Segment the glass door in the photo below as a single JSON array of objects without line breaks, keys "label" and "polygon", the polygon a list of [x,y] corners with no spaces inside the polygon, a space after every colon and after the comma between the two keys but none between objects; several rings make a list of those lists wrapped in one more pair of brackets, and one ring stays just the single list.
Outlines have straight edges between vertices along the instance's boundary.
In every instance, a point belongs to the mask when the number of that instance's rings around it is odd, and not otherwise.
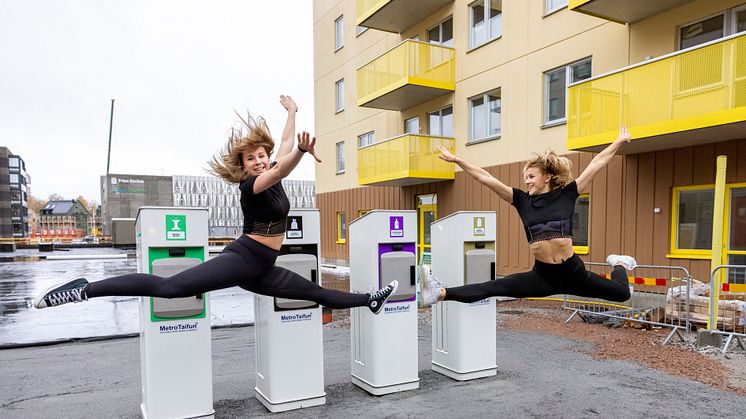
[{"label": "glass door", "polygon": [[[746,184],[740,184],[736,185],[729,185],[726,194],[726,212],[727,216],[725,222],[726,243],[723,256],[723,263],[733,265],[746,265]],[[731,270],[729,274],[728,282],[744,284],[746,280],[743,270]]]},{"label": "glass door", "polygon": [[419,195],[416,197],[417,203],[417,209],[418,227],[419,235],[417,243],[418,255],[417,253],[418,261],[428,264],[430,263],[430,258],[431,240],[430,227],[433,221],[437,219],[437,194],[428,194],[426,195]]}]

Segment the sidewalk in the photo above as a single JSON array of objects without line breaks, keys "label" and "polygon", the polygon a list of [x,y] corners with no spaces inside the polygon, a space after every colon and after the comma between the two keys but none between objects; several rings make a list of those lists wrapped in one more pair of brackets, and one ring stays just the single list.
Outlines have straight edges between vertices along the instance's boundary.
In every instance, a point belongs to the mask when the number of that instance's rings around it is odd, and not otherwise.
[{"label": "sidewalk", "polygon": [[[253,326],[213,329],[213,375],[216,418],[251,417],[295,418],[306,417],[426,417],[433,418],[478,417],[735,417],[746,404],[746,398],[662,373],[631,362],[599,361],[580,351],[592,349],[589,345],[550,335],[512,332],[500,329],[496,330],[498,376],[467,382],[458,382],[430,371],[431,331],[428,312],[420,313],[419,338],[420,389],[378,397],[368,394],[350,383],[350,333],[345,320],[324,326],[326,405],[272,415],[253,397],[255,348]],[[141,392],[138,337],[94,342],[73,343],[51,346],[0,350],[2,377],[0,381],[0,418],[138,418],[140,413]]]}]

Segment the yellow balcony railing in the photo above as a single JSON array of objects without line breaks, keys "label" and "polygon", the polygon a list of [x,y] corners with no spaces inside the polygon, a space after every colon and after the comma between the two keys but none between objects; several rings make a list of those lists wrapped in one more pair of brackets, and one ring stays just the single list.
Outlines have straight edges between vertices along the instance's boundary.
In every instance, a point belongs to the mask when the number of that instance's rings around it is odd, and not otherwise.
[{"label": "yellow balcony railing", "polygon": [[455,49],[412,40],[406,40],[357,70],[357,106],[394,110],[402,110],[455,90]]},{"label": "yellow balcony railing", "polygon": [[622,151],[630,153],[657,150],[724,140],[733,138],[733,131],[746,128],[746,34],[725,38],[645,62],[574,84],[568,87],[567,148],[573,150],[598,151],[614,139],[620,124],[626,124],[634,139],[630,145],[623,147]]},{"label": "yellow balcony railing", "polygon": [[356,5],[356,25],[396,33],[400,33],[410,27],[426,18],[449,3],[453,3],[453,0],[357,0]]},{"label": "yellow balcony railing", "polygon": [[621,23],[631,23],[651,17],[661,13],[678,7],[694,0],[569,0],[568,7],[570,10],[598,17],[604,19]]},{"label": "yellow balcony railing", "polygon": [[436,146],[441,145],[455,153],[455,142],[454,138],[422,135],[405,134],[366,146],[358,149],[358,184],[363,185],[374,185],[403,186],[455,179],[454,164],[446,162],[438,158],[439,152]]}]

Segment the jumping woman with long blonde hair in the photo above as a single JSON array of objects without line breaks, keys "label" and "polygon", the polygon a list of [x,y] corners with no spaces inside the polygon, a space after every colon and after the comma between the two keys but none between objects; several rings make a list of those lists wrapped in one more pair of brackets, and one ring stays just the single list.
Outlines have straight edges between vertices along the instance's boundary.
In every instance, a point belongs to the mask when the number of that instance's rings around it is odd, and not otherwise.
[{"label": "jumping woman with long blonde hair", "polygon": [[290,96],[280,96],[280,101],[288,115],[276,159],[269,163],[275,144],[264,120],[249,118],[243,122],[247,132],[242,129],[232,130],[224,150],[209,161],[211,172],[228,182],[238,184],[244,220],[243,233],[239,238],[227,245],[220,255],[206,262],[167,278],[141,273],[123,275],[89,283],[86,279],[80,278],[53,286],[38,296],[32,304],[38,309],[105,296],[147,296],[173,298],[192,296],[211,291],[236,286],[263,295],[293,299],[309,300],[330,308],[346,308],[366,306],[377,315],[388,299],[396,290],[399,284],[395,279],[388,286],[368,294],[344,292],[322,288],[293,272],[274,265],[283,242],[290,205],[281,182],[296,166],[304,154],[308,153],[321,162],[315,151],[316,138],[305,131],[297,136],[297,147],[294,147],[296,105]]},{"label": "jumping woman with long blonde hair", "polygon": [[484,170],[454,155],[439,145],[440,158],[458,165],[467,173],[492,190],[501,198],[515,207],[523,223],[530,249],[535,261],[533,269],[528,272],[512,274],[496,280],[445,289],[425,264],[420,268],[421,306],[426,307],[443,300],[449,300],[470,303],[494,296],[502,296],[519,298],[542,297],[558,294],[568,294],[620,302],[630,298],[627,271],[635,268],[636,262],[631,256],[611,255],[606,260],[614,269],[609,280],[586,270],[584,263],[573,251],[572,238],[572,217],[578,192],[588,186],[596,173],[606,166],[622,145],[632,138],[623,126],[616,140],[593,158],[589,165],[577,179],[572,180],[570,160],[550,151],[536,157],[525,164],[523,171],[527,192],[507,186]]}]

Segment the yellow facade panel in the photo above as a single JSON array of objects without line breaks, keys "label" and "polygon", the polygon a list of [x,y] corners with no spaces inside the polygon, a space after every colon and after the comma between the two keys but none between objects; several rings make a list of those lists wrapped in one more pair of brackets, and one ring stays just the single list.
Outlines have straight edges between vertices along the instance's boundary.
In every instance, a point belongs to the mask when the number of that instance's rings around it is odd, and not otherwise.
[{"label": "yellow facade panel", "polygon": [[[620,124],[625,124],[630,130],[635,142],[647,142],[645,150],[671,148],[667,141],[673,138],[672,134],[699,129],[746,122],[746,77],[742,76],[746,55],[746,34],[668,56],[570,86],[568,90],[568,117],[567,144],[569,150],[594,150],[611,142]],[[703,138],[699,141],[710,141],[714,138]]]},{"label": "yellow facade panel", "polygon": [[451,151],[455,151],[455,142],[453,138],[409,134],[405,134],[358,149],[358,181],[359,185],[390,184],[412,184],[433,181],[451,180],[455,178],[454,165],[438,158],[439,153],[437,146],[442,145]]},{"label": "yellow facade panel", "polygon": [[[399,98],[391,94],[404,86],[417,86],[423,89],[421,100],[426,100],[455,90],[455,49],[412,40],[406,40],[357,70],[357,105],[384,109],[401,110],[412,105],[407,100],[407,94]],[[427,96],[428,91],[431,97]]]}]

